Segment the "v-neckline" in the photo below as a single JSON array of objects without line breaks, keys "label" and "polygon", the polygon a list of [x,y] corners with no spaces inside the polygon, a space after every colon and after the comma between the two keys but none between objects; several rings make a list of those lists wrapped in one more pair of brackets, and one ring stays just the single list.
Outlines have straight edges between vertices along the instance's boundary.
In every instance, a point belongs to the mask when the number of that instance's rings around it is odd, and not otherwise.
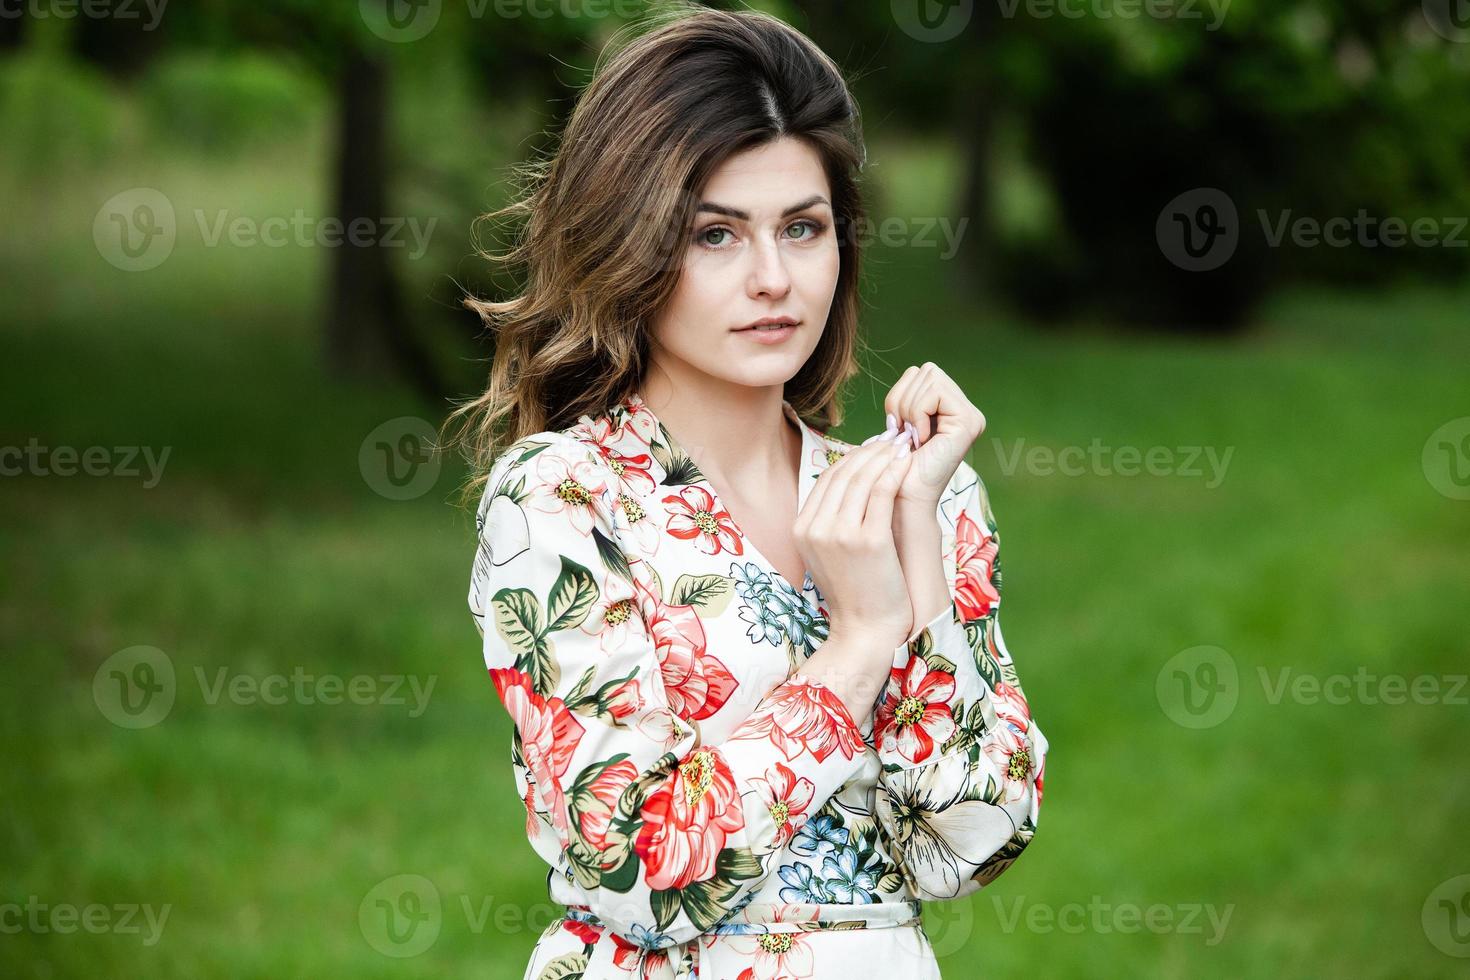
[{"label": "v-neckline", "polygon": [[[755,544],[714,486],[673,434],[639,394],[635,391],[628,399],[637,409],[647,413],[672,456],[687,460],[696,478],[693,482],[698,484],[710,495],[717,510],[724,512],[742,544],[745,559],[756,563],[771,576],[787,586],[790,591],[807,602],[815,612],[821,613],[816,604],[807,594],[806,582],[811,581],[810,570],[804,567],[801,585],[793,584]],[[800,432],[801,446],[797,478],[797,514],[801,510],[820,471],[813,463],[815,448],[828,449],[825,440],[802,420],[788,401],[783,398],[781,403],[784,416],[795,423]]]}]

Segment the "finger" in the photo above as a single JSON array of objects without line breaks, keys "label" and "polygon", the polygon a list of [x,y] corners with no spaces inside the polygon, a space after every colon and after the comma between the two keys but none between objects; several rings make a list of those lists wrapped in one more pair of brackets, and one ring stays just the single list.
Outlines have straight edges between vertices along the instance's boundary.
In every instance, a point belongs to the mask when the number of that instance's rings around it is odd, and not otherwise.
[{"label": "finger", "polygon": [[922,443],[918,429],[920,418],[913,404],[917,392],[921,390],[928,382],[929,376],[936,366],[931,362],[925,362],[916,368],[899,400],[902,416],[907,421],[913,424],[911,430],[915,438],[915,449]]},{"label": "finger", "polygon": [[900,376],[885,397],[884,403],[886,412],[895,416],[898,426],[902,428],[901,402],[911,381],[919,372],[919,366],[909,366]]},{"label": "finger", "polygon": [[921,446],[927,440],[933,429],[929,415],[935,399],[929,393],[931,386],[929,374],[926,370],[911,384],[901,405],[906,418],[912,421]]},{"label": "finger", "polygon": [[915,423],[918,428],[921,443],[929,441],[936,429],[937,417],[941,414],[943,401],[940,390],[932,373],[925,378],[923,386],[916,391],[913,400],[913,410],[915,414]]},{"label": "finger", "polygon": [[941,391],[941,401],[946,407],[946,412],[940,415],[940,430],[946,429],[949,418],[956,422],[956,432],[962,432],[973,441],[984,431],[986,423],[984,415],[971,401],[955,380],[940,370],[934,374],[932,381]]},{"label": "finger", "polygon": [[891,532],[897,493],[910,467],[914,464],[915,456],[911,451],[895,456],[875,483],[869,497],[864,517],[864,527],[874,526],[887,529]]},{"label": "finger", "polygon": [[888,443],[883,451],[873,454],[872,458],[863,461],[861,468],[854,472],[845,491],[836,517],[842,527],[861,528],[865,522],[865,516],[875,485],[889,468],[902,456],[909,455],[903,443]]},{"label": "finger", "polygon": [[[863,451],[861,447],[842,455],[819,474],[811,489],[794,525],[798,529],[808,529],[819,516],[825,513],[824,508],[826,498],[833,489],[839,487],[845,480],[845,472],[855,453]],[[882,443],[874,443],[870,445],[876,446]]]},{"label": "finger", "polygon": [[841,522],[845,503],[854,492],[852,488],[853,478],[875,459],[880,460],[893,454],[893,443],[888,440],[850,451],[839,463],[846,464],[840,472],[832,474],[833,480],[812,519],[819,524]]}]

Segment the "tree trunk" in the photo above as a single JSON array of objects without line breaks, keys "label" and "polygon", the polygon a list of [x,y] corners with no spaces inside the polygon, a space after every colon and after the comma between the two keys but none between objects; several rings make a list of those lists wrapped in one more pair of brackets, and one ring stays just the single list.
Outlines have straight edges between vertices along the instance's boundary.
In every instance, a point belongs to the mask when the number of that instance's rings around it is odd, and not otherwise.
[{"label": "tree trunk", "polygon": [[[388,251],[379,242],[390,226],[386,223],[388,80],[387,67],[354,47],[345,53],[339,79],[339,136],[335,163],[336,217],[348,231],[356,220],[371,230],[368,236],[345,234],[340,246],[332,250],[330,305],[326,325],[326,358],[329,369],[340,377],[377,377],[395,373],[431,399],[441,399],[444,389],[427,351],[411,331]],[[371,240],[354,245],[353,237]]]}]

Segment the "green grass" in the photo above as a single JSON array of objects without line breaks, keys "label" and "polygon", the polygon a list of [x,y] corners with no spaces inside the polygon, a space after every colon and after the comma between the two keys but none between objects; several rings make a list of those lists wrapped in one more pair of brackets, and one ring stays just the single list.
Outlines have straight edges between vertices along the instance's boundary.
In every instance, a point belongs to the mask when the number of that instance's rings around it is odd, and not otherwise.
[{"label": "green grass", "polygon": [[[0,542],[0,724],[7,752],[0,780],[3,901],[170,905],[161,941],[146,947],[140,934],[0,934],[0,971],[9,976],[519,976],[548,910],[543,867],[525,842],[508,760],[509,724],[486,678],[465,602],[472,524],[447,503],[459,474],[447,468],[430,493],[399,503],[375,494],[357,471],[361,440],[384,419],[429,412],[403,394],[326,381],[315,364],[322,250],[204,249],[187,239],[159,270],[129,275],[102,263],[90,242],[91,217],[103,199],[135,183],[163,187],[185,205],[274,214],[322,206],[304,167],[113,172],[20,205],[20,234],[0,244],[0,307],[11,379],[0,392],[0,444],[171,446],[165,477],[152,490],[124,477],[5,477]],[[1420,468],[1421,447],[1438,425],[1470,412],[1465,391],[1467,292],[1296,293],[1271,306],[1251,334],[1233,343],[1032,331],[940,301],[933,251],[889,253],[870,266],[875,380],[858,384],[842,436],[859,439],[879,424],[881,394],[905,364],[934,359],[953,374],[990,418],[971,459],[990,484],[1004,542],[1007,639],[1052,750],[1039,835],[1015,868],[972,900],[925,911],[947,976],[1452,975],[1464,967],[1428,942],[1420,910],[1439,882],[1470,871],[1470,785],[1463,776],[1470,710],[1461,705],[1270,704],[1257,673],[1449,675],[1467,671],[1462,599],[1470,571],[1470,505],[1435,493]],[[209,703],[195,675],[408,674],[436,685],[420,718],[405,706]],[[1211,490],[1191,476],[1045,475],[1001,466],[1019,438],[1029,446],[1234,447],[1224,481]],[[141,731],[113,726],[92,701],[93,674],[113,652],[143,643],[165,651],[178,673],[178,699],[165,721]],[[1239,702],[1227,721],[1202,731],[1180,727],[1159,707],[1154,679],[1173,654],[1204,643],[1226,648],[1240,670]],[[412,960],[381,956],[359,930],[358,907],[376,883],[399,873],[429,877],[444,903],[438,941]],[[1223,938],[1171,929],[1122,932],[1094,905],[1230,910]],[[1067,926],[1029,927],[1049,911]]]}]

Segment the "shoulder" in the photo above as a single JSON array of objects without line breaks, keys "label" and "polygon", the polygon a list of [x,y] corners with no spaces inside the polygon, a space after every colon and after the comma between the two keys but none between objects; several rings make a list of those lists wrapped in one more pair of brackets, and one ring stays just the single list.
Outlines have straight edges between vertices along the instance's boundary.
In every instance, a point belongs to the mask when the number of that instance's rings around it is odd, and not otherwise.
[{"label": "shoulder", "polygon": [[477,530],[484,536],[508,525],[518,528],[528,523],[546,525],[565,523],[585,536],[594,525],[603,525],[605,535],[612,524],[611,512],[616,501],[617,477],[610,463],[595,446],[564,431],[546,430],[522,437],[506,446],[496,457],[489,470],[477,511]]},{"label": "shoulder", "polygon": [[595,447],[565,431],[547,430],[525,436],[506,446],[496,457],[489,470],[485,490],[486,498],[516,482],[545,481],[554,477],[575,477],[604,483],[614,475],[610,464]]}]

